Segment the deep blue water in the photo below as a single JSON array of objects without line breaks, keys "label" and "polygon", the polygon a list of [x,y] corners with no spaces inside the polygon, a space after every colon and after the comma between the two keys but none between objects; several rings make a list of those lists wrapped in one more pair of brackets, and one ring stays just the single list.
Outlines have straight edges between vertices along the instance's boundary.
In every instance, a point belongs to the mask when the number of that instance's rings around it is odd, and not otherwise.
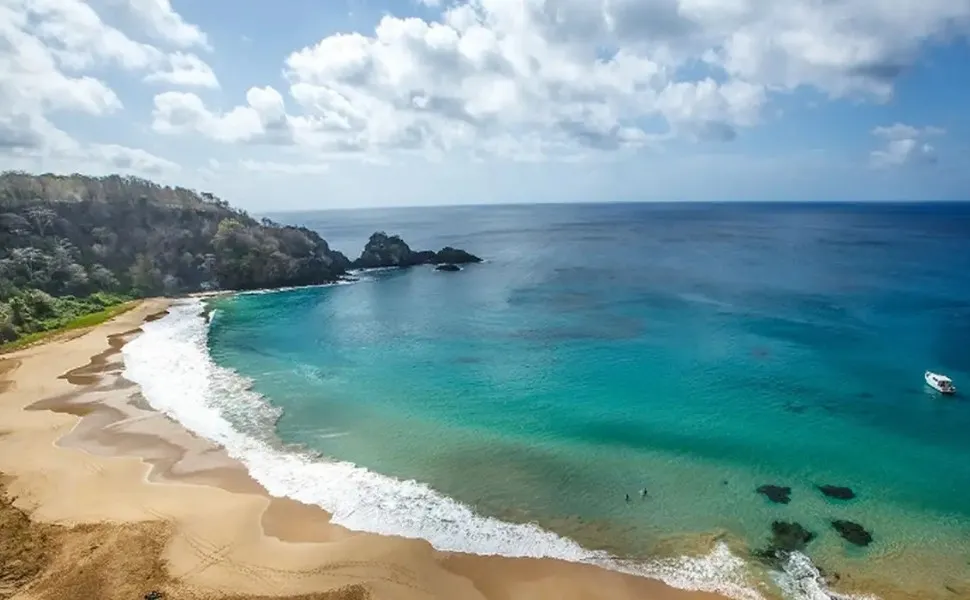
[{"label": "deep blue water", "polygon": [[[459,246],[488,259],[454,274],[422,268],[372,273],[355,285],[236,297],[220,301],[208,340],[215,361],[253,379],[253,389],[283,411],[275,430],[279,438],[396,478],[418,480],[484,514],[516,522],[532,521],[593,547],[632,557],[679,551],[711,532],[725,532],[736,547],[761,545],[773,518],[798,520],[820,535],[808,552],[820,564],[902,586],[938,587],[967,584],[970,541],[970,205],[704,204],[615,204],[429,208],[270,215],[318,230],[333,246],[354,258],[375,229],[401,234],[415,249]],[[872,530],[876,542],[865,550],[846,545],[828,525],[831,518],[852,518]],[[943,398],[923,385],[924,369],[947,373],[966,394]],[[860,496],[849,504],[825,500],[812,485],[825,483],[851,486]],[[792,504],[773,505],[753,491],[766,482],[792,486]]]}]

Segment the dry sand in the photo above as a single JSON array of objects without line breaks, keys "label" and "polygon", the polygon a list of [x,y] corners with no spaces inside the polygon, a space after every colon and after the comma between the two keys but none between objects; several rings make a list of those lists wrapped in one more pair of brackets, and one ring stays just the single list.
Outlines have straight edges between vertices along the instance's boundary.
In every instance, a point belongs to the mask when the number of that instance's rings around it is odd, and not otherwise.
[{"label": "dry sand", "polygon": [[149,300],[116,319],[87,332],[0,357],[0,492],[5,498],[0,504],[0,598],[137,600],[156,590],[165,598],[257,598],[280,597],[346,600],[365,598],[507,600],[601,598],[605,599],[716,600],[720,596],[672,589],[661,582],[559,561],[475,556],[435,551],[427,542],[355,532],[331,524],[325,511],[289,500],[270,498],[242,467],[213,444],[195,436],[143,403],[137,386],[121,378],[120,346],[137,333],[140,323],[165,311],[166,300]]}]

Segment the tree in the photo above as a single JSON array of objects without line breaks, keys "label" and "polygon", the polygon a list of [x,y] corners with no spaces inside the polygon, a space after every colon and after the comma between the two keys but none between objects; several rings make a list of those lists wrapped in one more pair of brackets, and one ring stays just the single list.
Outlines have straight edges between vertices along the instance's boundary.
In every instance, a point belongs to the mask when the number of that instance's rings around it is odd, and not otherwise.
[{"label": "tree", "polygon": [[131,280],[132,286],[139,294],[148,296],[158,293],[162,287],[162,275],[155,265],[151,258],[144,254],[139,254],[136,258],[134,263],[129,270],[129,275]]},{"label": "tree", "polygon": [[162,186],[136,177],[107,176],[103,177],[40,175],[7,172],[0,177],[0,301],[13,296],[21,289],[39,289],[55,296],[88,294],[101,290],[119,291],[138,295],[188,292],[207,289],[297,285],[332,282],[349,268],[349,261],[341,254],[331,250],[319,235],[308,229],[284,226],[267,219],[261,222],[208,192],[199,193],[183,188]]},{"label": "tree", "polygon": [[178,278],[170,274],[163,276],[162,283],[162,290],[165,295],[169,296],[176,295],[179,291],[181,287],[181,283]]},{"label": "tree", "polygon": [[26,284],[29,286],[36,286],[47,281],[47,277],[46,270],[48,266],[48,256],[39,249],[32,247],[25,248],[16,248],[10,251],[10,258],[13,262],[15,272],[25,274],[27,279]]},{"label": "tree", "polygon": [[0,343],[6,343],[14,340],[18,337],[14,322],[14,313],[10,305],[0,301]]},{"label": "tree", "polygon": [[45,236],[56,218],[56,213],[49,208],[41,206],[35,206],[27,210],[25,215],[32,224],[40,236]]},{"label": "tree", "polygon": [[118,279],[107,269],[103,265],[95,264],[90,268],[89,279],[94,286],[98,289],[112,291],[116,289],[119,285]]},{"label": "tree", "polygon": [[10,300],[9,306],[13,313],[12,322],[16,327],[31,326],[30,329],[34,329],[33,324],[56,315],[54,298],[39,290],[25,290]]}]

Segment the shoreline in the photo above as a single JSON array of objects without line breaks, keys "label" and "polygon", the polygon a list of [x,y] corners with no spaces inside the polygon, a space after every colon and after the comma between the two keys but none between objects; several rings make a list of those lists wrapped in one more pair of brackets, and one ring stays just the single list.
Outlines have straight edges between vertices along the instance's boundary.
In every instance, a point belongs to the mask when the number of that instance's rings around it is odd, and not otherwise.
[{"label": "shoreline", "polygon": [[[172,301],[147,299],[134,309],[69,340],[54,340],[0,357],[0,470],[14,506],[29,514],[33,525],[60,528],[50,562],[14,598],[71,597],[78,588],[70,573],[52,573],[60,559],[71,565],[93,553],[108,557],[116,578],[126,575],[123,565],[133,556],[144,556],[153,578],[143,582],[157,587],[138,591],[117,583],[91,592],[104,599],[138,597],[156,589],[169,597],[210,598],[226,597],[375,598],[649,598],[655,600],[717,600],[721,595],[675,589],[659,581],[561,560],[474,555],[437,551],[426,541],[351,531],[332,523],[325,510],[284,498],[273,498],[225,451],[153,409],[140,397],[138,386],[121,378],[121,347],[140,332],[142,322],[161,316]],[[74,548],[73,537],[90,534],[91,527],[109,540],[134,535],[141,545],[102,543],[97,551]]]}]

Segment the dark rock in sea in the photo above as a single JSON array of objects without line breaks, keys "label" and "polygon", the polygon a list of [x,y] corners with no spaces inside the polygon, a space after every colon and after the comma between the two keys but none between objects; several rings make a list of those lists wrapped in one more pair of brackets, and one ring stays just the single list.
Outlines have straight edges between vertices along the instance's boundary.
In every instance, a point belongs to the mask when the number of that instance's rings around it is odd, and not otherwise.
[{"label": "dark rock in sea", "polygon": [[435,267],[436,272],[437,271],[456,272],[461,270],[461,268],[454,264],[447,263],[445,264],[440,264]]},{"label": "dark rock in sea", "polygon": [[850,500],[856,497],[856,494],[848,487],[829,485],[818,485],[817,487],[825,496],[836,499],[843,500]]},{"label": "dark rock in sea", "polygon": [[390,236],[383,232],[375,232],[369,239],[359,258],[352,263],[353,268],[363,269],[395,267],[409,267],[419,265],[432,264],[436,265],[445,264],[454,265],[481,262],[480,258],[460,249],[446,247],[438,252],[428,251],[413,251],[406,242],[398,236]]},{"label": "dark rock in sea", "polygon": [[762,485],[755,491],[767,497],[771,502],[784,504],[788,504],[790,501],[791,488],[782,486],[770,485]]},{"label": "dark rock in sea", "polygon": [[477,263],[482,262],[482,259],[463,250],[448,246],[435,253],[433,257],[429,262],[436,264],[449,263],[454,265],[459,264]]},{"label": "dark rock in sea", "polygon": [[771,526],[772,536],[767,547],[753,551],[753,555],[766,564],[779,568],[791,552],[804,550],[809,542],[815,538],[815,534],[807,530],[799,523],[792,522],[774,521]]},{"label": "dark rock in sea", "polygon": [[389,236],[383,232],[375,232],[369,239],[359,258],[352,264],[356,268],[405,267],[420,264],[420,259],[399,236]]},{"label": "dark rock in sea", "polygon": [[846,541],[858,546],[868,546],[873,540],[872,535],[862,526],[854,522],[842,520],[834,520],[830,523]]}]

